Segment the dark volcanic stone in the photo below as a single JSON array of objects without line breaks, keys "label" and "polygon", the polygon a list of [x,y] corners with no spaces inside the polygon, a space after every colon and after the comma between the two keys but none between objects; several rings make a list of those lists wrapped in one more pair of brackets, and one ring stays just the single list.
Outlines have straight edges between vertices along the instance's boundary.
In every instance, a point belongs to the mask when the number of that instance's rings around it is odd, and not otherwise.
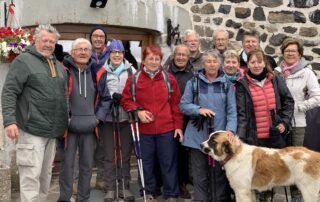
[{"label": "dark volcanic stone", "polygon": [[318,40],[303,40],[303,45],[306,47],[311,47],[320,45],[320,41]]},{"label": "dark volcanic stone", "polygon": [[264,11],[262,7],[256,7],[254,10],[253,15],[253,19],[256,21],[265,21],[266,19],[266,15],[265,17]]},{"label": "dark volcanic stone", "polygon": [[203,2],[203,0],[195,0],[194,3],[195,4],[202,4]]},{"label": "dark volcanic stone", "polygon": [[271,23],[293,23],[295,22],[295,18],[293,12],[291,11],[282,11],[278,12],[277,10],[276,12],[270,11],[268,17],[268,21]]},{"label": "dark volcanic stone", "polygon": [[265,48],[265,53],[269,55],[271,55],[275,53],[275,49],[274,48],[269,46],[268,44]]},{"label": "dark volcanic stone", "polygon": [[210,38],[211,39],[206,39],[202,38],[200,39],[201,49],[203,51],[208,50],[212,48],[212,39]]},{"label": "dark volcanic stone", "polygon": [[228,27],[232,27],[236,29],[241,27],[243,25],[241,23],[235,22],[232,20],[230,19],[226,21],[225,25]]},{"label": "dark volcanic stone", "polygon": [[213,18],[212,20],[215,25],[220,25],[222,23],[223,19],[222,17],[216,17],[218,18]]},{"label": "dark volcanic stone", "polygon": [[251,11],[250,8],[240,7],[236,7],[235,10],[235,15],[238,19],[239,18],[243,19],[249,17],[251,15]]},{"label": "dark volcanic stone", "polygon": [[283,40],[287,37],[285,34],[279,33],[281,34],[278,34],[271,36],[269,40],[270,44],[274,46],[278,46],[282,44]]},{"label": "dark volcanic stone", "polygon": [[309,17],[311,22],[315,23],[316,24],[320,24],[320,10],[318,9],[316,10],[315,11],[310,13]]},{"label": "dark volcanic stone", "polygon": [[180,4],[184,4],[188,3],[189,0],[177,0]]},{"label": "dark volcanic stone", "polygon": [[314,62],[316,63],[311,63],[313,70],[315,70],[320,71],[320,63],[318,63]]},{"label": "dark volcanic stone", "polygon": [[317,28],[315,27],[301,27],[300,30],[299,35],[302,36],[309,37],[313,37],[317,35],[318,33]]},{"label": "dark volcanic stone", "polygon": [[234,32],[230,30],[227,30],[227,31],[229,35],[229,39],[233,38],[234,34]]},{"label": "dark volcanic stone", "polygon": [[237,34],[236,39],[238,41],[242,41],[243,35],[243,34],[245,30],[241,28],[241,30],[240,28]]},{"label": "dark volcanic stone", "polygon": [[194,15],[193,17],[193,21],[196,22],[201,22],[201,17],[197,15]]},{"label": "dark volcanic stone", "polygon": [[302,23],[306,23],[306,18],[304,14],[300,12],[296,11],[294,13],[294,18],[295,22]]},{"label": "dark volcanic stone", "polygon": [[290,26],[286,26],[288,27],[283,27],[283,29],[285,32],[293,34],[294,33],[297,31],[297,28]]},{"label": "dark volcanic stone", "polygon": [[306,59],[306,60],[311,61],[313,60],[313,56],[307,55],[302,56]]},{"label": "dark volcanic stone", "polygon": [[201,8],[200,13],[203,14],[214,14],[215,12],[215,10],[213,4],[209,3],[205,5]]},{"label": "dark volcanic stone", "polygon": [[204,35],[204,28],[202,26],[196,25],[195,24],[194,29],[202,38]]},{"label": "dark volcanic stone", "polygon": [[233,3],[239,3],[244,2],[248,2],[250,0],[227,0]]},{"label": "dark volcanic stone", "polygon": [[319,4],[319,0],[314,0],[310,1],[306,0],[293,0],[293,5],[291,2],[287,5],[290,7],[303,8],[307,8],[311,7],[316,6]]},{"label": "dark volcanic stone", "polygon": [[192,6],[190,10],[194,13],[199,13],[200,11],[200,9],[198,5],[193,5],[195,6]]},{"label": "dark volcanic stone", "polygon": [[209,27],[205,27],[205,36],[208,37],[212,37],[213,35],[213,30]]},{"label": "dark volcanic stone", "polygon": [[265,33],[264,33],[260,35],[260,39],[262,42],[266,42],[267,36],[269,36]]},{"label": "dark volcanic stone", "polygon": [[313,48],[312,51],[313,52],[319,55],[320,55],[320,48]]},{"label": "dark volcanic stone", "polygon": [[229,14],[231,9],[231,5],[222,5],[224,4],[220,5],[219,9],[218,10],[219,13],[228,14]]},{"label": "dark volcanic stone", "polygon": [[283,1],[281,0],[253,0],[254,3],[258,6],[260,6],[272,8],[277,7],[283,4]]}]

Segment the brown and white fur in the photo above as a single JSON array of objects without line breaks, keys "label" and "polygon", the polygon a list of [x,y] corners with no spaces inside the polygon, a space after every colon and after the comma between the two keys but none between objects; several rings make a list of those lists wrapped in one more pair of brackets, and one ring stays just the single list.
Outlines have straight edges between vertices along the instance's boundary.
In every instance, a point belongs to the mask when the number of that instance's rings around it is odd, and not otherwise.
[{"label": "brown and white fur", "polygon": [[236,195],[236,202],[249,202],[254,201],[253,190],[263,191],[268,190],[276,186],[284,186],[296,184],[301,192],[305,202],[316,202],[320,188],[320,153],[314,152],[303,147],[288,147],[281,149],[274,149],[249,145],[242,142],[236,137],[223,131],[216,131],[210,135],[208,140],[204,141],[201,145],[202,151],[210,156],[214,159],[221,162],[224,166],[228,180]]}]

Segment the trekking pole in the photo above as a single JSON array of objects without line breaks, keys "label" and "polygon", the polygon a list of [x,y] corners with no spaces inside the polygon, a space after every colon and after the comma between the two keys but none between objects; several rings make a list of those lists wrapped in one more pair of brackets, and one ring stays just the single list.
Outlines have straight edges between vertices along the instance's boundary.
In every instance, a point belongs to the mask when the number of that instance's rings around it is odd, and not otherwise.
[{"label": "trekking pole", "polygon": [[[141,183],[143,194],[144,202],[148,201],[146,200],[145,183],[144,178],[142,161],[140,145],[140,139],[138,123],[138,119],[137,112],[135,111],[129,113],[129,122],[131,126],[132,135],[134,144],[134,148],[137,159],[138,168],[141,181]],[[135,130],[134,128],[135,125]]]},{"label": "trekking pole", "polygon": [[[216,170],[215,165],[216,167],[214,160],[209,156],[208,155],[209,167],[209,173],[210,185],[209,190],[210,188],[209,200],[215,202],[216,200]],[[213,131],[214,133],[214,117],[207,117],[207,125],[208,137]],[[214,193],[214,197],[212,197],[212,192]],[[213,176],[213,184],[212,181],[212,174]]]},{"label": "trekking pole", "polygon": [[118,167],[117,152],[118,148],[117,147],[117,139],[116,122],[115,124],[116,120],[115,107],[113,103],[112,109],[112,113],[113,127],[113,135],[114,151],[114,158],[115,172],[116,178],[115,182],[116,188],[116,201],[120,200],[119,199],[119,190],[118,173]]},{"label": "trekking pole", "polygon": [[123,199],[127,198],[125,196],[125,187],[123,171],[123,158],[122,151],[121,136],[120,129],[119,110],[119,105],[117,105],[115,106],[116,110],[116,120],[118,140],[118,146],[120,162],[120,166],[122,185],[123,195]]}]

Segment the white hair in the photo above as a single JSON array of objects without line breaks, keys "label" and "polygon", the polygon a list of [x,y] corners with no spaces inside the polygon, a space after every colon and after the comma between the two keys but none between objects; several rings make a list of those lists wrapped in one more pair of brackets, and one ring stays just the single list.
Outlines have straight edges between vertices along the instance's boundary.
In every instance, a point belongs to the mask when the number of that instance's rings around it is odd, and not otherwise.
[{"label": "white hair", "polygon": [[46,31],[50,33],[52,33],[56,35],[56,40],[57,42],[60,37],[60,36],[59,32],[56,29],[56,28],[49,24],[42,24],[38,26],[35,30],[35,39],[38,39],[40,37],[40,33],[42,30]]}]

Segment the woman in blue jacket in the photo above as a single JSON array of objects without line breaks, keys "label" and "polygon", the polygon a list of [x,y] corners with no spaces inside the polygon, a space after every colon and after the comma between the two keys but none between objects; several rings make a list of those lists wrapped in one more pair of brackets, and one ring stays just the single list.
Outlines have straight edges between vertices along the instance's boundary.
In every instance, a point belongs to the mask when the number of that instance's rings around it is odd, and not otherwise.
[{"label": "woman in blue jacket", "polygon": [[[237,119],[235,95],[233,86],[228,79],[223,76],[223,72],[218,70],[221,63],[217,52],[209,51],[204,53],[201,60],[203,69],[198,72],[192,79],[188,81],[187,85],[180,103],[180,108],[183,113],[191,117],[191,119],[187,125],[184,142],[183,145],[190,148],[191,159],[194,188],[194,201],[221,201],[230,200],[229,188],[226,176],[219,163],[208,160],[208,156],[200,151],[200,144],[207,139],[210,132],[221,130],[225,130],[231,133],[235,133],[237,126]],[[209,179],[208,174],[211,176]]]}]

